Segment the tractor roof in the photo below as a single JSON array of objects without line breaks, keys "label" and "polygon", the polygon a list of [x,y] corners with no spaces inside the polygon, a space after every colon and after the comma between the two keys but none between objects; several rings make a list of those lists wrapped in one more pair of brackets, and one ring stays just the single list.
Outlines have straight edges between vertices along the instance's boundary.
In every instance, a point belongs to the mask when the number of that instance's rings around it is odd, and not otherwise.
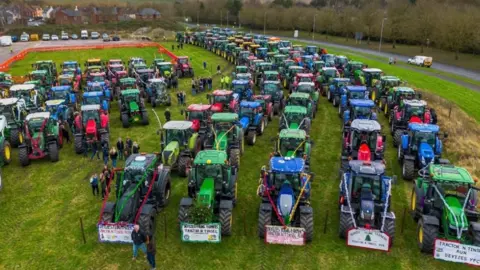
[{"label": "tractor roof", "polygon": [[7,106],[16,104],[18,102],[18,98],[2,98],[4,99],[0,99],[0,105]]},{"label": "tractor roof", "polygon": [[148,82],[151,83],[165,83],[165,80],[160,78],[151,78],[153,79],[149,79]]},{"label": "tractor roof", "polygon": [[313,55],[302,55],[302,58],[312,58],[313,60]]},{"label": "tractor roof", "polygon": [[290,94],[289,98],[295,98],[308,99],[310,98],[310,94],[301,92],[292,92],[294,93]]},{"label": "tractor roof", "polygon": [[405,101],[404,99],[404,104],[407,105],[415,107],[419,107],[426,106],[427,104],[427,102],[423,100],[419,100],[415,99],[410,100],[406,99]]},{"label": "tractor roof", "polygon": [[336,55],[335,58],[347,59],[347,57],[342,55]]},{"label": "tractor roof", "polygon": [[367,87],[365,86],[360,86],[348,85],[347,87],[346,85],[347,90],[351,92],[363,92],[367,90]]},{"label": "tractor roof", "polygon": [[415,90],[409,87],[394,87],[394,91],[396,92],[409,93],[415,93]]},{"label": "tractor roof", "polygon": [[305,139],[306,137],[306,132],[302,129],[282,129],[280,132],[280,138],[290,138],[301,139]]},{"label": "tractor roof", "polygon": [[351,170],[357,173],[372,175],[383,175],[385,172],[385,165],[383,162],[379,161],[368,162],[359,160],[352,160],[348,162],[351,169]]},{"label": "tractor roof", "polygon": [[109,62],[120,62],[123,60],[119,59],[110,59]]},{"label": "tractor roof", "polygon": [[134,169],[138,170],[139,169],[143,170],[149,167],[156,159],[156,155],[154,154],[132,154],[132,155],[128,157],[125,163],[125,170],[130,170]]},{"label": "tractor roof", "polygon": [[121,78],[120,81],[122,83],[132,82],[136,82],[136,79],[135,79],[131,77],[126,77],[128,78]]},{"label": "tractor roof", "polygon": [[440,128],[439,127],[438,125],[430,124],[408,123],[410,124],[408,126],[410,130],[416,132],[416,131],[421,132],[427,132],[438,133]]},{"label": "tractor roof", "polygon": [[58,76],[59,79],[64,78],[73,79],[73,75],[71,74],[62,74]]},{"label": "tractor roof", "polygon": [[305,47],[307,48],[317,48],[317,46],[309,45],[307,46]]},{"label": "tractor roof", "polygon": [[88,92],[84,92],[83,94],[83,97],[100,97],[104,95],[103,92],[99,91],[92,91]]},{"label": "tractor roof", "polygon": [[351,106],[366,107],[373,107],[375,105],[373,101],[369,99],[365,100],[359,99],[351,99],[350,102]]},{"label": "tractor roof", "polygon": [[227,164],[224,162],[228,159],[227,155],[225,151],[209,150],[205,150],[198,152],[193,163],[196,165],[201,165],[205,164],[210,165],[208,164],[223,165]]},{"label": "tractor roof", "polygon": [[60,99],[57,99],[53,100],[49,100],[44,103],[48,106],[55,106],[60,105],[66,101],[61,99]]},{"label": "tractor roof", "polygon": [[66,86],[55,86],[51,88],[51,91],[55,92],[60,91],[58,92],[69,91],[73,88],[69,85],[64,85]]},{"label": "tractor roof", "polygon": [[234,92],[233,91],[227,90],[214,90],[213,93],[214,96],[223,96],[230,95]]},{"label": "tractor roof", "polygon": [[298,77],[309,78],[315,76],[311,73],[297,73],[296,76]]},{"label": "tractor roof", "polygon": [[63,64],[65,65],[74,64],[78,64],[78,62],[76,61],[64,61]]},{"label": "tractor roof", "polygon": [[156,65],[158,66],[161,65],[159,66],[166,65],[173,65],[171,64],[173,63],[164,61],[162,62],[156,62]]},{"label": "tractor roof", "polygon": [[470,184],[474,185],[475,183],[470,173],[464,168],[451,165],[433,165],[433,164],[429,166],[429,173],[432,178],[436,181],[455,182],[465,184]]},{"label": "tractor roof", "polygon": [[122,90],[121,93],[122,96],[129,95],[139,95],[140,93],[141,92],[137,89],[125,89],[127,90]]},{"label": "tractor roof", "polygon": [[303,70],[304,68],[300,66],[292,65],[293,66],[289,66],[288,69],[291,70]]},{"label": "tractor roof", "polygon": [[400,79],[398,77],[394,76],[381,76],[381,80],[392,81],[399,81]]},{"label": "tractor roof", "polygon": [[259,66],[270,66],[274,64],[270,62],[259,62],[259,64],[258,62]]},{"label": "tractor roof", "polygon": [[32,90],[36,87],[35,86],[34,84],[15,84],[17,85],[13,85],[10,87],[10,91],[17,91]]},{"label": "tractor roof", "polygon": [[87,62],[97,62],[101,61],[101,59],[95,58],[91,59],[88,59]]},{"label": "tractor roof", "polygon": [[382,71],[381,69],[375,68],[367,68],[363,69],[363,72],[370,73],[381,73]]},{"label": "tractor roof", "polygon": [[139,69],[135,72],[140,73],[153,73],[154,71],[153,69],[147,68],[142,68],[144,69]]},{"label": "tractor roof", "polygon": [[350,82],[350,79],[348,78],[334,78],[333,81],[336,82]]},{"label": "tractor roof", "polygon": [[47,72],[47,70],[33,70],[35,71],[31,71],[30,74],[46,74]]},{"label": "tractor roof", "polygon": [[360,131],[372,132],[373,131],[379,131],[381,130],[381,126],[380,125],[377,121],[373,120],[361,119],[356,119],[352,121],[351,126],[352,129],[356,129]]},{"label": "tractor roof", "polygon": [[288,105],[290,106],[286,106],[284,110],[285,113],[296,113],[305,114],[307,113],[307,109],[305,107],[296,105]]},{"label": "tractor roof", "polygon": [[271,171],[281,173],[299,173],[304,171],[305,163],[303,159],[301,158],[278,157],[277,157],[272,157],[270,160],[270,167]]},{"label": "tractor roof", "polygon": [[244,85],[249,84],[249,81],[245,80],[234,80],[233,79],[232,84],[237,85]]},{"label": "tractor roof", "polygon": [[193,124],[191,121],[170,121],[166,123],[165,123],[163,127],[163,129],[168,130],[185,130],[191,128]]},{"label": "tractor roof", "polygon": [[253,98],[255,100],[267,100],[271,98],[271,95],[254,95]]},{"label": "tractor roof", "polygon": [[94,72],[96,73],[91,73],[90,76],[104,76],[107,74],[104,72]]},{"label": "tractor roof", "polygon": [[246,108],[256,108],[261,106],[262,105],[258,102],[254,101],[241,101],[240,106]]},{"label": "tractor roof", "polygon": [[324,67],[323,66],[322,71],[333,70],[337,71],[338,70],[334,67]]},{"label": "tractor roof", "polygon": [[247,69],[248,67],[244,65],[240,65],[235,67],[237,68],[235,69]]},{"label": "tractor roof", "polygon": [[37,64],[46,63],[53,63],[53,61],[51,60],[42,60],[40,61],[36,61]]},{"label": "tractor roof", "polygon": [[103,82],[87,82],[87,87],[96,86],[102,86],[106,85],[106,83],[102,81]]},{"label": "tractor roof", "polygon": [[230,122],[237,121],[238,119],[238,114],[234,113],[215,113],[211,116],[211,120],[215,122]]},{"label": "tractor roof", "polygon": [[110,65],[111,68],[124,67],[124,65],[122,64],[114,64]]},{"label": "tractor roof", "polygon": [[50,112],[35,112],[37,113],[32,113],[27,115],[25,119],[28,121],[30,121],[31,119],[40,118],[44,118],[42,119],[49,118],[50,116]]},{"label": "tractor roof", "polygon": [[317,60],[313,62],[316,64],[324,64],[326,63],[322,60]]},{"label": "tractor roof", "polygon": [[[239,77],[242,78],[246,77],[251,78],[252,76],[252,74],[250,73],[237,73],[236,76],[238,79]],[[240,79],[238,80],[242,80],[244,79]]]},{"label": "tractor roof", "polygon": [[304,86],[309,86],[314,87],[315,83],[311,82],[300,82],[299,81],[298,86],[302,86],[306,85]]},{"label": "tractor roof", "polygon": [[264,71],[264,74],[269,75],[278,75],[279,74],[278,71]]},{"label": "tractor roof", "polygon": [[276,54],[275,53],[274,58],[286,58],[287,56],[283,54]]},{"label": "tractor roof", "polygon": [[264,85],[267,84],[280,84],[280,81],[279,80],[275,81],[266,80],[268,81],[264,81]]},{"label": "tractor roof", "polygon": [[198,111],[196,112],[202,111],[206,111],[210,109],[211,105],[196,104],[192,104],[188,106],[187,110],[190,111]]},{"label": "tractor roof", "polygon": [[100,105],[98,104],[92,104],[88,105],[82,105],[81,107],[81,111],[99,111],[100,109]]}]

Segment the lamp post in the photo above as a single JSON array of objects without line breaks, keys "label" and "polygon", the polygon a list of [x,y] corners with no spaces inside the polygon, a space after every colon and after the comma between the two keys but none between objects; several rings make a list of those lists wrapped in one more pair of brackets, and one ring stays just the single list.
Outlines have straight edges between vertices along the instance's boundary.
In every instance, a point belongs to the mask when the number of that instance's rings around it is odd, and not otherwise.
[{"label": "lamp post", "polygon": [[229,26],[229,11],[227,11],[227,29]]},{"label": "lamp post", "polygon": [[264,29],[263,33],[265,36],[266,30],[266,19],[267,11],[265,11],[264,14]]},{"label": "lamp post", "polygon": [[221,10],[221,17],[220,15],[221,19],[221,27],[223,27],[223,10]]},{"label": "lamp post", "polygon": [[199,11],[197,11],[197,26],[199,26]]},{"label": "lamp post", "polygon": [[381,51],[382,39],[383,37],[384,23],[387,19],[385,16],[382,21],[381,30],[380,40],[379,45],[379,52]]},{"label": "lamp post", "polygon": [[319,14],[315,14],[314,16],[313,23],[312,36],[312,40],[314,40],[314,37],[316,25],[316,16]]}]

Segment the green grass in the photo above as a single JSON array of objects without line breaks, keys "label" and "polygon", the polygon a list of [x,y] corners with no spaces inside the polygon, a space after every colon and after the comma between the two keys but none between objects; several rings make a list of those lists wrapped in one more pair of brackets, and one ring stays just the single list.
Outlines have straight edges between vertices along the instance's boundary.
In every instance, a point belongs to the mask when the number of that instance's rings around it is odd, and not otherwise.
[{"label": "green grass", "polygon": [[[256,194],[261,164],[267,164],[269,153],[274,149],[270,139],[276,135],[278,128],[278,117],[268,126],[264,135],[259,137],[255,146],[247,148],[243,157],[239,177],[239,200],[234,212],[233,235],[222,239],[222,244],[186,244],[181,241],[176,219],[180,199],[187,194],[186,179],[177,177],[172,178],[173,188],[170,204],[157,218],[157,259],[158,269],[436,269],[468,268],[458,265],[434,260],[432,256],[420,254],[416,246],[416,225],[408,214],[403,218],[403,209],[407,207],[411,184],[400,180],[393,190],[393,208],[397,216],[397,232],[394,246],[389,254],[348,247],[338,236],[338,173],[340,149],[340,122],[335,108],[322,97],[316,119],[312,123],[311,136],[315,143],[312,155],[312,169],[316,176],[312,189],[312,203],[315,213],[315,236],[312,243],[303,247],[265,245],[256,235],[258,209],[260,201]],[[1,225],[0,236],[0,269],[146,269],[146,260],[131,261],[131,245],[98,244],[96,228],[101,204],[101,200],[92,196],[88,180],[91,174],[102,170],[100,162],[88,160],[75,154],[70,144],[61,150],[60,162],[34,161],[28,168],[21,168],[17,159],[18,151],[14,151],[14,162],[3,169],[4,187],[0,194]],[[142,151],[159,151],[159,139],[155,132],[158,126],[153,114],[149,114],[150,126],[139,126],[123,129],[118,118],[119,114],[114,103],[111,120],[111,141],[120,136],[129,136],[140,143]],[[201,64],[204,59],[210,64],[228,67],[224,60],[197,47],[187,46],[182,53],[191,56],[197,76],[207,76],[209,71],[202,71]],[[395,156],[395,150],[389,146],[387,152],[388,175],[401,175]],[[54,59],[58,62],[69,59],[81,60],[79,51],[64,54],[64,59],[54,58],[53,54],[34,55],[38,58]],[[124,59],[130,56],[141,56],[144,50],[147,59],[151,59],[151,52],[144,49],[121,53]],[[188,104],[206,102],[205,94],[194,96],[189,94],[187,100]],[[31,58],[17,63],[15,69],[22,73],[29,69]],[[114,51],[88,52],[88,58],[99,52],[105,59],[117,57]],[[83,245],[79,221],[83,217],[87,243]],[[174,103],[172,109],[173,119],[181,119],[180,108]],[[189,90],[190,79],[182,79],[180,89]],[[155,109],[163,121],[164,107]],[[386,125],[384,117],[380,116],[381,124]],[[400,228],[405,217],[403,234]],[[231,66],[224,70],[230,73]],[[214,81],[218,86],[218,76]],[[326,233],[322,232],[326,223]]]}]

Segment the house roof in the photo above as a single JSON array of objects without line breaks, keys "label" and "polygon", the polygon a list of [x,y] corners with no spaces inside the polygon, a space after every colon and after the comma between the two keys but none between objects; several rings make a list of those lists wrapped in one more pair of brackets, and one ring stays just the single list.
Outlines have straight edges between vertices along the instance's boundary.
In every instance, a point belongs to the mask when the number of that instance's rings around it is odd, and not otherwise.
[{"label": "house roof", "polygon": [[139,10],[138,14],[142,16],[152,16],[154,15],[159,16],[160,14],[160,12],[152,8],[144,8]]}]

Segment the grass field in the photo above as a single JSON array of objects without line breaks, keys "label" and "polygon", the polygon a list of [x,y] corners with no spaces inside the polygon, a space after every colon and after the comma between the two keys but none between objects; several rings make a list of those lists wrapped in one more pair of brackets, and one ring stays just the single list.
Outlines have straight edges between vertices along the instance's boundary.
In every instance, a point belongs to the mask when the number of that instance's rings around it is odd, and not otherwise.
[{"label": "grass field", "polygon": [[[259,137],[255,146],[247,148],[242,160],[239,178],[239,200],[234,212],[233,236],[222,239],[222,244],[186,244],[181,242],[176,219],[180,198],[187,195],[186,180],[174,176],[172,196],[169,206],[157,217],[157,269],[438,269],[467,268],[462,266],[434,260],[432,256],[420,254],[416,246],[416,226],[409,215],[403,216],[403,211],[408,205],[411,184],[402,180],[393,189],[393,208],[397,216],[397,232],[394,245],[390,253],[382,253],[347,247],[338,236],[338,173],[340,150],[340,122],[335,109],[322,97],[316,119],[312,123],[312,138],[315,144],[312,156],[312,170],[316,175],[311,202],[315,212],[315,236],[312,243],[303,247],[265,245],[256,235],[259,200],[256,195],[260,166],[268,163],[268,154],[274,149],[269,139],[275,136],[278,129],[278,119],[268,126],[264,135]],[[75,154],[70,144],[61,150],[59,163],[51,163],[47,160],[33,162],[28,168],[21,168],[17,160],[4,168],[4,189],[0,194],[0,209],[2,217],[0,221],[0,269],[147,269],[146,261],[131,262],[131,245],[111,245],[97,243],[96,225],[101,205],[101,200],[92,196],[88,180],[92,173],[100,171],[102,165],[96,161],[90,161]],[[118,57],[143,56],[148,59],[153,58],[153,53],[147,49],[132,49],[127,51],[111,50],[99,51],[32,54],[12,68],[13,75],[20,75],[29,70],[31,61],[38,59],[52,59],[58,62],[71,59],[83,62],[86,57],[101,56],[105,59]],[[158,126],[152,113],[150,113],[150,125],[146,127],[139,126],[123,129],[118,118],[117,106],[113,105],[111,121],[111,140],[128,135],[140,143],[142,151],[159,151],[159,139],[155,132]],[[192,57],[197,77],[210,75],[200,67],[204,59],[215,67],[219,63],[227,73],[231,71],[224,60],[197,47],[186,46],[183,53]],[[410,72],[398,75],[412,82],[424,83],[424,87],[434,90],[439,83]],[[401,175],[394,151],[389,142],[387,150],[388,175]],[[187,103],[206,103],[205,94],[194,96],[188,95]],[[83,217],[87,243],[83,245],[79,221]],[[181,119],[180,110],[175,103],[172,108],[173,118]],[[181,89],[189,90],[190,79],[182,79]],[[379,116],[385,133],[389,134],[384,117]],[[155,109],[162,120],[164,107]],[[391,71],[385,69],[387,73],[396,74],[397,69]],[[451,91],[459,91],[452,86]],[[218,77],[213,80],[218,84]]]}]

